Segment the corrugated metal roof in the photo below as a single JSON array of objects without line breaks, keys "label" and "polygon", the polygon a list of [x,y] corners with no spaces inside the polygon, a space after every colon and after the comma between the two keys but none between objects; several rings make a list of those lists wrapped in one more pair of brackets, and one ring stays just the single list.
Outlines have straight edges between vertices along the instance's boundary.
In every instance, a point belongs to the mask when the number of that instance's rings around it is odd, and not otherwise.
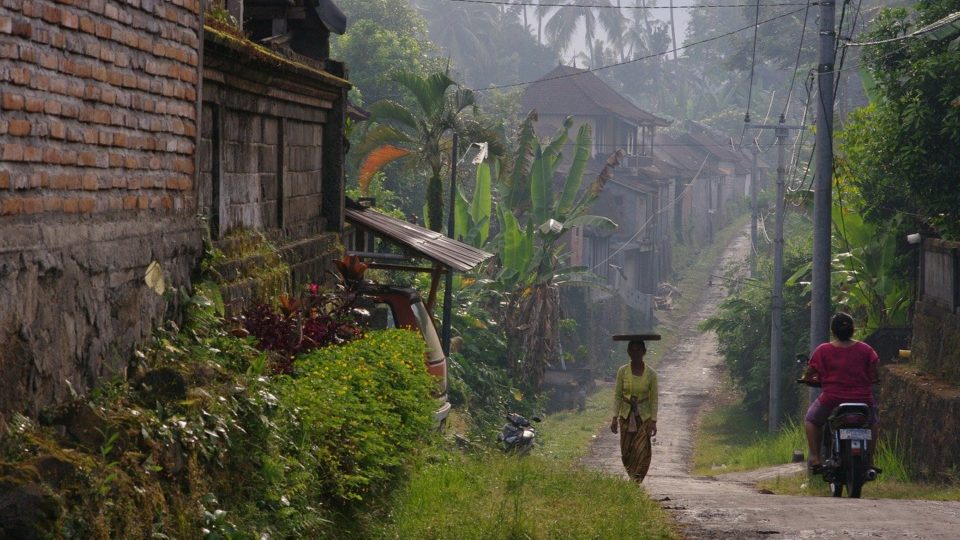
[{"label": "corrugated metal roof", "polygon": [[469,271],[482,262],[492,257],[492,254],[445,236],[439,233],[384,214],[372,209],[361,209],[346,208],[345,219],[390,241],[415,252],[419,255],[461,272]]}]

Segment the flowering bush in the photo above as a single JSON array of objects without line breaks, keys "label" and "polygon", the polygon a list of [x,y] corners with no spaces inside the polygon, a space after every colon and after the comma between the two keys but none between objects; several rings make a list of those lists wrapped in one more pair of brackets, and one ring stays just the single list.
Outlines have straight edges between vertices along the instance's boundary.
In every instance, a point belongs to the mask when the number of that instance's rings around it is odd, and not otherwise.
[{"label": "flowering bush", "polygon": [[301,463],[321,471],[330,496],[344,501],[357,500],[374,491],[393,476],[431,429],[436,401],[430,395],[436,383],[424,367],[424,342],[418,334],[409,330],[395,329],[368,333],[365,338],[341,346],[316,349],[298,358],[297,375],[280,380],[280,400],[298,413],[295,424],[287,428],[301,448],[311,448],[310,454],[301,456]]},{"label": "flowering bush", "polygon": [[245,331],[256,338],[261,349],[279,353],[274,361],[274,371],[278,373],[292,373],[294,359],[297,355],[316,348],[348,342],[363,336],[362,328],[358,325],[352,295],[322,295],[317,284],[309,284],[307,295],[300,299],[280,296],[277,308],[269,304],[257,304],[243,314],[241,321]]}]

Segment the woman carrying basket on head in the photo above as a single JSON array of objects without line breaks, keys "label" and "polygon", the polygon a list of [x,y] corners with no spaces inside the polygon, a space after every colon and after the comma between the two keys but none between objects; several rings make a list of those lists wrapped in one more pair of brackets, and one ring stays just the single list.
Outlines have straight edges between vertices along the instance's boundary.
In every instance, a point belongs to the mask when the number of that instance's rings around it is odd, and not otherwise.
[{"label": "woman carrying basket on head", "polygon": [[[638,482],[642,482],[650,466],[652,454],[651,439],[658,432],[656,423],[658,402],[656,373],[643,361],[646,350],[644,340],[638,336],[615,336],[614,339],[630,338],[627,350],[631,362],[620,367],[617,373],[614,400],[614,415],[610,426],[611,432],[620,434],[621,459],[630,477]],[[659,336],[644,336],[648,339],[659,339]]]}]

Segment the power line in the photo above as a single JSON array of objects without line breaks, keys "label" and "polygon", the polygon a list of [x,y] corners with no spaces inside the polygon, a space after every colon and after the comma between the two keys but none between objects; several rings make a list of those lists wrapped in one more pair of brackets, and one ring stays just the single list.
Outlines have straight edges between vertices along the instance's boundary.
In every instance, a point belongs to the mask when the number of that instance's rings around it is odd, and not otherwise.
[{"label": "power line", "polygon": [[802,26],[802,30],[796,58],[794,70],[784,107],[781,116],[786,117],[792,97],[800,62],[805,36],[805,32],[809,14],[809,6],[805,9],[804,20]]},{"label": "power line", "polygon": [[757,2],[755,12],[755,18],[753,40],[752,55],[749,80],[748,93],[748,98],[744,120],[745,124],[750,122],[750,109],[752,102],[752,93],[754,78],[754,74],[756,62],[756,53],[759,24],[760,1]]},{"label": "power line", "polygon": [[[604,5],[594,5],[567,3],[545,3],[523,2],[510,2],[506,0],[447,0],[454,2],[514,6],[529,7],[550,7],[563,8],[568,7],[577,8],[600,9],[622,9],[626,10],[630,9],[635,10],[646,9],[650,10],[657,9],[696,9],[707,8],[711,9],[722,8],[738,8],[753,7],[758,4],[749,3],[727,4],[698,4],[666,6],[626,6]],[[789,6],[812,5],[817,5],[818,1],[808,4],[801,2],[784,2],[765,4],[769,7]]]},{"label": "power line", "polygon": [[849,47],[870,46],[906,40],[921,36],[947,26],[955,24],[960,20],[960,12],[955,12],[928,25],[902,36],[881,40],[865,42],[854,42],[850,41],[843,43],[843,47]]},{"label": "power line", "polygon": [[[493,85],[480,89],[471,89],[475,92],[483,92],[498,89],[508,88],[527,85],[535,83],[572,77],[583,73],[594,72],[615,67],[626,65],[653,58],[666,55],[684,49],[721,39],[755,27],[751,25],[709,38],[679,46],[673,49],[607,65],[587,69],[573,73],[569,73],[541,79],[509,84],[497,85]],[[764,24],[790,16],[807,8],[800,8],[770,18],[759,22],[758,24]]]}]

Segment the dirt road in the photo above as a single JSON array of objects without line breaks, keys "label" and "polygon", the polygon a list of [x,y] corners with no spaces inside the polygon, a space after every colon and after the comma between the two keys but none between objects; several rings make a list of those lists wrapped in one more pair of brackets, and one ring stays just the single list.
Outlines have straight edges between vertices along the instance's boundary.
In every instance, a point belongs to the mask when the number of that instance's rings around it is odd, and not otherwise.
[{"label": "dirt road", "polygon": [[[869,500],[869,483],[864,489],[865,499],[781,496],[760,493],[752,486],[757,477],[799,472],[803,465],[792,465],[746,474],[732,474],[714,478],[690,476],[689,471],[693,448],[694,421],[716,386],[722,361],[717,352],[715,334],[697,331],[698,323],[713,314],[726,289],[715,283],[703,293],[699,309],[677,324],[681,341],[676,349],[667,353],[657,368],[660,392],[658,428],[651,469],[643,485],[650,495],[671,511],[684,528],[687,538],[747,539],[816,538],[820,539],[871,538],[947,539],[960,538],[960,502]],[[585,466],[625,476],[620,459],[618,438],[607,429],[601,429],[590,452],[583,460]],[[743,261],[749,252],[749,238],[741,233],[730,243],[723,256],[725,266],[731,261]]]}]

